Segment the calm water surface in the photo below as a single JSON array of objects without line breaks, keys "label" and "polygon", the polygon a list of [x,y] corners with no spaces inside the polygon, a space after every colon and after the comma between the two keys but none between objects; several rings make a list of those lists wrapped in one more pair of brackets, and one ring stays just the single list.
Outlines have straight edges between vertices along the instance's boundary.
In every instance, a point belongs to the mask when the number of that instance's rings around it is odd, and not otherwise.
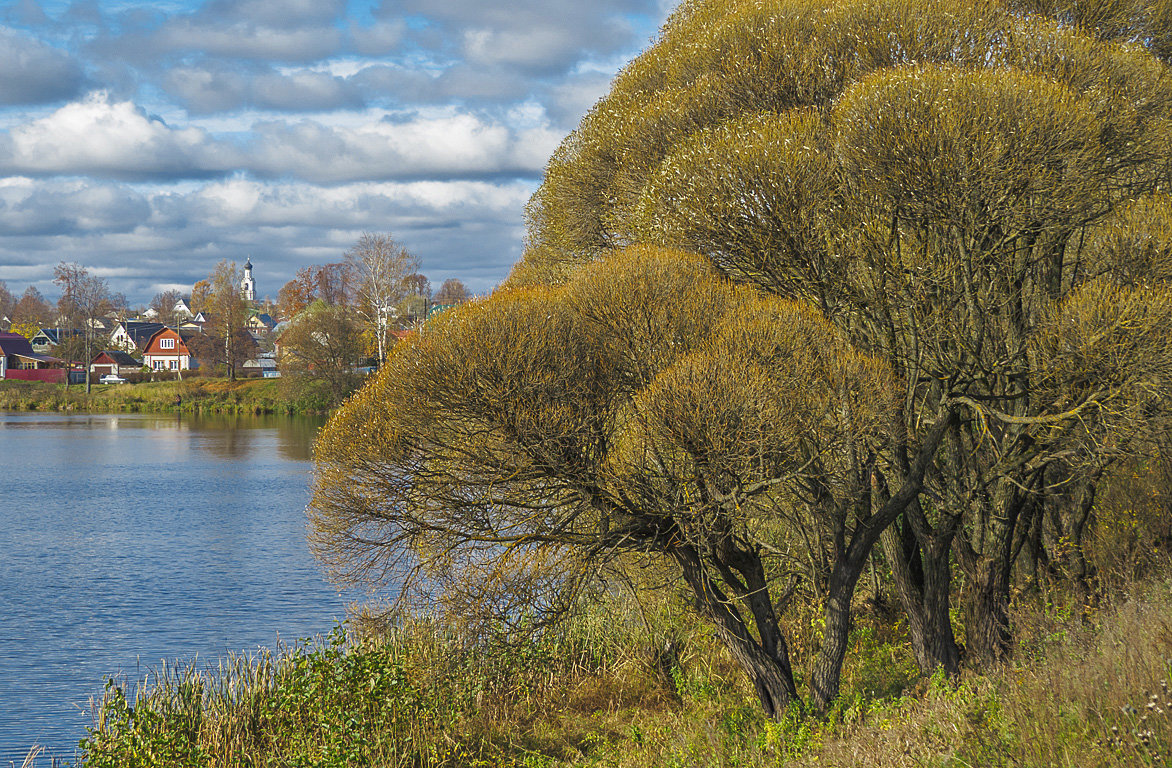
[{"label": "calm water surface", "polygon": [[324,579],[306,548],[304,507],[308,498],[310,446],[320,421],[274,417],[204,418],[146,415],[70,415],[0,412],[0,768],[19,763],[33,742],[46,746],[51,755],[71,761],[90,721],[89,697],[100,694],[105,677],[123,674],[133,680],[164,661],[203,659],[211,664],[227,651],[249,651],[328,632],[353,596],[339,595]]}]

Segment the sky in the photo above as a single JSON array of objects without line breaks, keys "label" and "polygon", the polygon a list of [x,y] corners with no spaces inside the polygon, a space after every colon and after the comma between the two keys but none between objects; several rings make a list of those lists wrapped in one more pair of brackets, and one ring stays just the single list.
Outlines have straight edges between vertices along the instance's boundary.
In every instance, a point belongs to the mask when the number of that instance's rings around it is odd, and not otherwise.
[{"label": "sky", "polygon": [[552,151],[608,87],[617,70],[648,45],[674,5],[670,0],[212,0],[205,2],[106,0],[0,2],[0,277],[17,296],[31,283],[52,300],[52,268],[60,262],[78,262],[137,305],[170,288],[186,292],[224,259],[241,264],[251,257],[259,296],[273,297],[301,266],[337,261],[363,232],[388,233],[418,256],[434,288],[453,276],[480,294],[502,281],[524,246],[523,210]]}]

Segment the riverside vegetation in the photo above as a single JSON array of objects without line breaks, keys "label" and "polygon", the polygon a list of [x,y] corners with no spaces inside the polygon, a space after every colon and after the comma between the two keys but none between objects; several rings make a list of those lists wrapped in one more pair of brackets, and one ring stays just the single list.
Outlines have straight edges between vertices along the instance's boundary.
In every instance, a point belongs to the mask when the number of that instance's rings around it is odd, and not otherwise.
[{"label": "riverside vegetation", "polygon": [[[111,681],[96,709],[82,764],[102,768],[214,766],[826,766],[1160,766],[1172,758],[1172,579],[1166,553],[1146,545],[1167,528],[1166,491],[1140,482],[1144,492],[1114,494],[1098,509],[1105,523],[1091,543],[1092,560],[1110,597],[1090,608],[1062,589],[1039,585],[1019,595],[1012,612],[1017,645],[1011,661],[993,668],[965,668],[957,678],[919,674],[903,621],[884,596],[862,595],[839,699],[819,718],[802,717],[796,709],[776,721],[765,717],[731,655],[670,591],[648,591],[639,605],[621,588],[556,630],[528,640],[464,636],[433,622],[360,617],[321,640],[250,657],[234,656],[211,668],[177,666],[160,669],[140,681]],[[791,602],[784,621],[818,624],[817,611]],[[809,661],[812,648],[794,647],[798,669]]]},{"label": "riverside vegetation", "polygon": [[331,386],[307,378],[294,384],[280,379],[243,379],[234,381],[213,378],[192,377],[179,381],[145,382],[134,384],[96,385],[88,394],[83,385],[65,387],[61,385],[35,382],[7,381],[0,385],[0,410],[120,412],[234,414],[327,414],[338,404],[338,396]]}]

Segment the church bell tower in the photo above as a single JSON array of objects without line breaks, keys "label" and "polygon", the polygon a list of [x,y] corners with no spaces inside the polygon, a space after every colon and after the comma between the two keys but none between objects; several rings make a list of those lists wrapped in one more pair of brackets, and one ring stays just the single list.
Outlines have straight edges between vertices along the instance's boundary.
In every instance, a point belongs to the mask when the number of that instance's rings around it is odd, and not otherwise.
[{"label": "church bell tower", "polygon": [[241,293],[243,298],[247,301],[256,301],[256,295],[255,282],[252,272],[253,266],[249,257],[244,266],[244,275],[241,285]]}]

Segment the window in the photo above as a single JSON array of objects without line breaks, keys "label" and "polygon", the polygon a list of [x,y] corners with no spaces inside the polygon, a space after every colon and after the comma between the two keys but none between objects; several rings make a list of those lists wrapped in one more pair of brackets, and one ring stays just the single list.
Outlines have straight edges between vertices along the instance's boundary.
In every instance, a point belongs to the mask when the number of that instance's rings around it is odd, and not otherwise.
[{"label": "window", "polygon": [[179,366],[178,360],[171,359],[170,362],[170,370],[178,370]]},{"label": "window", "polygon": [[154,370],[163,370],[166,361],[156,359],[152,361]]},{"label": "window", "polygon": [[160,349],[175,349],[175,339],[171,338],[164,338],[160,340]]}]

